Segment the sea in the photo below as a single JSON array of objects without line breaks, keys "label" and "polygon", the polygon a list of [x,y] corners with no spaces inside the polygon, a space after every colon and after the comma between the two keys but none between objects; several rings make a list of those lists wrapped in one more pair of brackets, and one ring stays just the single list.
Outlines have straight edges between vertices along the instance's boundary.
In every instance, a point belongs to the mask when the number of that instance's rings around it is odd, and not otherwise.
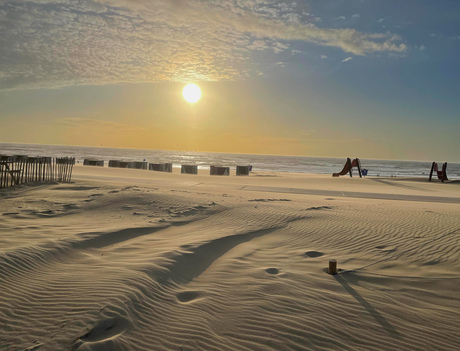
[{"label": "sea", "polygon": [[[251,165],[254,171],[284,172],[299,173],[330,174],[341,171],[345,163],[346,158],[267,155],[220,153],[189,151],[152,150],[138,149],[55,145],[4,143],[0,143],[0,155],[17,155],[63,157],[75,157],[77,163],[82,163],[85,158],[108,161],[112,160],[135,161],[146,161],[152,163],[172,163],[174,167],[179,167],[184,164],[198,165],[198,169],[205,169],[211,165],[220,166],[229,166],[233,168],[237,165]],[[385,160],[365,159],[361,160],[361,167],[368,170],[368,176],[396,177],[428,177],[433,161],[441,163],[445,160],[420,161]],[[449,179],[460,179],[460,163],[448,163],[447,174]]]}]

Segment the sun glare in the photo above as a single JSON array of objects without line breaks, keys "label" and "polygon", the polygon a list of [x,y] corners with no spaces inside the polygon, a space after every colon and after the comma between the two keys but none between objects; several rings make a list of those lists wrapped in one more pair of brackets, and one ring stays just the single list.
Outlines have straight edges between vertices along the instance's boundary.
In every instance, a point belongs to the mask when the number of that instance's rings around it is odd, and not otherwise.
[{"label": "sun glare", "polygon": [[200,100],[201,96],[201,90],[198,85],[191,83],[186,85],[183,89],[182,93],[185,100],[189,103],[195,103]]}]

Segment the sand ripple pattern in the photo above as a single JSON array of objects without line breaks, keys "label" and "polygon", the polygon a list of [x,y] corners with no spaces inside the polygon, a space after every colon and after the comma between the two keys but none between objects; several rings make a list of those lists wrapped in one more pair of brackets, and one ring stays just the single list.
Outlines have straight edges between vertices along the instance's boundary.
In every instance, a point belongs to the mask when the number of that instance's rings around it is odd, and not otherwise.
[{"label": "sand ripple pattern", "polygon": [[[460,343],[457,327],[460,319],[460,243],[460,220],[453,210],[437,211],[437,204],[414,207],[347,204],[316,198],[252,198],[150,188],[88,185],[57,185],[52,190],[40,187],[10,192],[0,205],[0,292],[0,350],[381,350],[454,350]],[[338,260],[341,273],[335,276],[324,273],[330,257]]]}]

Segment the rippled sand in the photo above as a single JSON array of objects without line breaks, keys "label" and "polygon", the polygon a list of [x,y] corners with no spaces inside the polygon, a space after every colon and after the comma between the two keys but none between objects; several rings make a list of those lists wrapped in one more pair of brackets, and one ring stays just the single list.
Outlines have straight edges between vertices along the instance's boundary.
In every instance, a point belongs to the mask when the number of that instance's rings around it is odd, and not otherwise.
[{"label": "rippled sand", "polygon": [[[455,182],[443,184],[424,180],[391,178],[333,178],[329,176],[253,172],[249,177],[215,177],[204,174],[188,175],[77,166],[72,184],[31,185],[0,190],[0,350],[417,350],[455,350],[460,344],[460,184]],[[334,276],[326,273],[329,259],[337,259],[340,273]]]}]

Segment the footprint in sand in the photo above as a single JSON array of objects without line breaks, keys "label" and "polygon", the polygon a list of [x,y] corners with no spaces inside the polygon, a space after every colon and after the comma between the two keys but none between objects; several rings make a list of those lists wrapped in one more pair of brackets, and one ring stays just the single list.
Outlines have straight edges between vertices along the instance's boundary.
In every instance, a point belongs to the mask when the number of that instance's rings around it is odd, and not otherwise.
[{"label": "footprint in sand", "polygon": [[63,207],[63,208],[68,210],[73,209],[79,209],[79,206],[75,204],[65,204]]},{"label": "footprint in sand", "polygon": [[79,339],[83,342],[99,342],[116,337],[122,334],[128,327],[128,323],[125,319],[121,318],[109,318],[101,321],[95,326],[86,334]]},{"label": "footprint in sand", "polygon": [[185,291],[178,293],[176,296],[179,302],[184,303],[189,303],[196,299],[199,295],[196,291]]},{"label": "footprint in sand", "polygon": [[328,209],[332,209],[332,207],[328,206],[319,206],[315,207],[311,207],[306,209],[306,211],[313,210],[319,210]]},{"label": "footprint in sand", "polygon": [[55,211],[51,210],[46,210],[39,212],[39,215],[44,216],[50,216],[55,214]]},{"label": "footprint in sand", "polygon": [[268,268],[264,271],[266,271],[266,273],[274,275],[277,275],[279,272],[280,271],[276,268]]},{"label": "footprint in sand", "polygon": [[305,252],[303,256],[310,258],[315,258],[320,257],[324,255],[324,253],[316,251],[308,251],[306,252]]},{"label": "footprint in sand", "polygon": [[396,248],[392,246],[380,245],[381,246],[377,246],[374,248],[381,250],[383,252],[392,252],[396,251]]}]

